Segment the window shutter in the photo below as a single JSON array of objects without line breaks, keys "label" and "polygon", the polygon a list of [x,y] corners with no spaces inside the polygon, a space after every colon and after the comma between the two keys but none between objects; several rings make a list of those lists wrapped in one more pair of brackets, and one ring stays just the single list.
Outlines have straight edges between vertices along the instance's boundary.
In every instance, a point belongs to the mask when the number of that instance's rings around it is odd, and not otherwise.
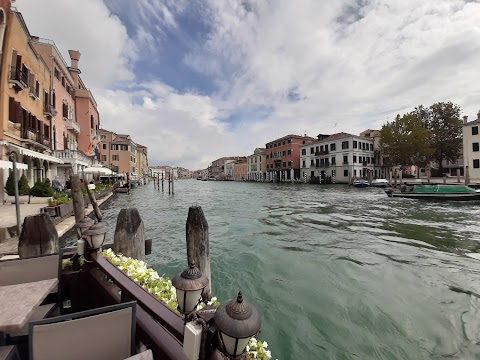
[{"label": "window shutter", "polygon": [[17,65],[17,51],[14,49],[12,49],[12,54],[11,67],[16,67]]}]

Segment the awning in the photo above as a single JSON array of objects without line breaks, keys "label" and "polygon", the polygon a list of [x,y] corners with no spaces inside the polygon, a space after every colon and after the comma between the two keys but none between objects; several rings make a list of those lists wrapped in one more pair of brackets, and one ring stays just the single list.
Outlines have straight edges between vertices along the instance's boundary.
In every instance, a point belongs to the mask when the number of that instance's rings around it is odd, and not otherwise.
[{"label": "awning", "polygon": [[[10,161],[0,160],[0,169],[13,169],[13,163]],[[28,165],[26,164],[16,162],[16,168],[22,170],[28,170]]]},{"label": "awning", "polygon": [[10,143],[7,145],[16,148],[20,154],[27,156],[32,157],[50,162],[63,164],[64,162],[60,159],[53,156],[48,155],[24,148],[14,144]]},{"label": "awning", "polygon": [[104,175],[111,175],[115,173],[110,169],[103,167],[88,167],[82,170],[81,171],[85,173],[101,174]]}]

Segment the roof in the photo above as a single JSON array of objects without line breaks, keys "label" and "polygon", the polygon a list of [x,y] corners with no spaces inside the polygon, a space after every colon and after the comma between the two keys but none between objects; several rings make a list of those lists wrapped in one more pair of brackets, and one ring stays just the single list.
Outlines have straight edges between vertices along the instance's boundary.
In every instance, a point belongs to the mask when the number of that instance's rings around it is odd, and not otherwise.
[{"label": "roof", "polygon": [[267,144],[277,142],[286,139],[292,138],[305,139],[312,140],[314,141],[318,139],[307,136],[297,135],[293,134],[289,134],[289,135],[284,136],[280,138],[267,142]]}]

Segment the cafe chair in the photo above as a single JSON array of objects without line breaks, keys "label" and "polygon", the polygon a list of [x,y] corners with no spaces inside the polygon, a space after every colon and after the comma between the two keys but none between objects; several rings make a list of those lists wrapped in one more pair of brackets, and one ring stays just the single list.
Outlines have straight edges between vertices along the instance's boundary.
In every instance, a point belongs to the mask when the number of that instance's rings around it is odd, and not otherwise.
[{"label": "cafe chair", "polygon": [[20,360],[20,357],[16,346],[9,345],[11,346],[0,346],[0,360]]},{"label": "cafe chair", "polygon": [[[0,261],[0,286],[13,285],[38,281],[58,278],[61,271],[61,257],[58,253],[35,257],[16,259],[12,259]],[[36,308],[30,320],[39,320],[51,315],[60,305],[59,285],[49,295],[40,306]],[[10,337],[18,337],[28,334],[28,324],[25,328],[13,334],[9,334]]]},{"label": "cafe chair", "polygon": [[30,322],[29,327],[29,360],[82,360],[86,359],[93,360],[123,360],[135,354],[136,301],[109,306]]}]

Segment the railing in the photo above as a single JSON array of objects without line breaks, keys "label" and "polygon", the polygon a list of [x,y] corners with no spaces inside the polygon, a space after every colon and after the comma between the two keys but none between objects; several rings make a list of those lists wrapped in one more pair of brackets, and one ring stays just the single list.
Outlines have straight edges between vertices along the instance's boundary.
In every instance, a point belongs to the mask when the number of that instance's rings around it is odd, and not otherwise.
[{"label": "railing", "polygon": [[55,150],[53,155],[58,158],[65,160],[68,162],[68,160],[77,160],[85,162],[89,164],[91,164],[91,158],[89,157],[84,153],[80,150],[74,150],[67,149],[63,150]]},{"label": "railing", "polygon": [[328,155],[329,153],[329,151],[327,150],[323,150],[325,151],[317,151],[315,152],[315,156],[317,156]]},{"label": "railing", "polygon": [[38,130],[32,128],[24,127],[23,126],[21,133],[21,138],[26,139],[34,141],[42,145],[46,146],[50,146],[50,142],[48,134],[43,134]]},{"label": "railing", "polygon": [[80,132],[80,127],[78,123],[72,119],[66,119],[66,126],[68,130],[72,130],[73,131],[77,134],[81,133]]},{"label": "railing", "polygon": [[16,84],[21,88],[23,89],[27,87],[27,79],[26,74],[24,74],[19,68],[12,66],[10,68],[10,82],[12,82]]},{"label": "railing", "polygon": [[281,161],[282,159],[282,155],[274,155],[272,158],[273,161]]},{"label": "railing", "polygon": [[38,99],[39,97],[39,93],[35,87],[31,86],[29,88],[29,95],[33,97]]},{"label": "railing", "polygon": [[324,164],[319,164],[315,166],[318,168],[323,168],[330,167],[330,163],[322,163]]},{"label": "railing", "polygon": [[348,165],[349,164],[348,160],[347,162],[342,162],[343,165]]},{"label": "railing", "polygon": [[44,113],[46,116],[51,117],[55,116],[57,113],[57,112],[54,107],[50,104],[46,103],[44,103],[43,107]]},{"label": "railing", "polygon": [[92,262],[85,264],[83,270],[72,272],[64,272],[61,278],[62,300],[71,300],[71,311],[78,311],[133,300],[137,302],[136,311],[136,329],[137,339],[143,343],[147,348],[151,349],[156,359],[177,359],[184,360],[188,359],[183,350],[183,344],[184,323],[182,318],[132,280],[120,270],[101,255],[94,253],[90,256]]}]

